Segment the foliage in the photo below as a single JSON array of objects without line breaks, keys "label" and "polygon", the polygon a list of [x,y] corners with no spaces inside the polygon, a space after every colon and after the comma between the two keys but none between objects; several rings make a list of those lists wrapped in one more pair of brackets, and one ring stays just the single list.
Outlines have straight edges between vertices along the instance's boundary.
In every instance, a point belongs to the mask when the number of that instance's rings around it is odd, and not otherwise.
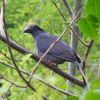
[{"label": "foliage", "polygon": [[[99,65],[100,59],[100,54],[99,52],[100,48],[100,44],[97,44],[100,40],[100,32],[99,34],[100,26],[100,11],[99,7],[100,3],[100,0],[84,0],[87,1],[85,6],[84,13],[80,20],[78,24],[81,31],[84,35],[83,35],[82,39],[86,41],[86,42],[90,40],[91,38],[98,42],[96,43],[95,42],[87,61],[87,69],[86,71],[92,90],[88,93],[86,89],[81,89],[81,88],[77,86],[74,88],[70,88],[71,91],[72,91],[79,96],[77,97],[68,97],[68,98],[64,95],[56,91],[51,89],[46,86],[41,84],[37,80],[33,79],[32,82],[34,86],[37,90],[37,93],[33,93],[29,88],[22,88],[12,87],[10,91],[10,96],[8,96],[8,100],[42,100],[42,96],[46,96],[51,100],[56,100],[54,99],[61,100],[79,100],[77,99],[84,100],[94,100],[94,98],[100,98],[100,89],[99,91],[100,86],[98,81],[97,80],[97,70]],[[30,23],[35,23],[42,27],[43,29],[52,34],[57,35],[61,34],[65,27],[65,23],[61,17],[59,13],[52,2],[52,0],[7,0],[6,16],[7,26],[8,32],[10,37],[19,44],[27,48],[33,52],[37,53],[33,38],[29,35],[25,34],[22,32],[26,24],[32,22]],[[43,67],[43,65],[40,65],[39,69],[36,71],[35,75],[36,77],[40,77],[45,80],[45,81],[54,85],[64,90],[66,90],[66,88],[69,88],[66,84],[66,81],[62,78],[55,74],[52,77],[52,72],[49,70]],[[31,73],[32,69],[36,64],[37,63],[33,60],[28,58],[31,56],[30,54],[25,56],[20,54],[16,51],[12,49],[15,59],[19,61],[17,61],[18,66],[24,70],[29,71],[27,72]],[[11,80],[14,80],[19,84],[23,85],[24,83],[18,76],[17,72],[11,69],[10,69],[4,65],[0,64],[0,74],[4,75],[6,77]],[[10,84],[6,81],[2,79],[0,81],[0,96],[2,96],[2,94],[6,92]],[[68,22],[70,21],[69,18],[68,14],[66,14],[66,10],[63,4],[64,3],[59,0],[54,0],[58,3],[57,4],[61,10],[67,21]],[[5,52],[8,57],[10,57],[9,54],[7,47],[4,43],[0,41],[0,52],[1,50],[4,54]],[[12,64],[11,60],[7,59],[5,56],[0,53],[0,61],[3,61],[7,63]],[[84,47],[82,44],[78,44],[80,45],[78,50],[82,58],[85,51]],[[70,43],[70,36],[69,32],[62,38],[68,43]],[[68,64],[69,63],[65,63],[61,65],[59,66],[63,69],[65,69]],[[80,78],[80,74],[79,72],[75,73],[77,74],[76,76]],[[73,1],[71,0],[70,1],[71,5],[73,5]],[[0,6],[2,5],[2,1],[0,1]],[[28,78],[27,76],[24,77]]]},{"label": "foliage", "polygon": [[100,28],[99,30],[100,26],[100,9],[99,8],[100,4],[100,0],[88,0],[87,3],[84,13],[84,17],[79,20],[79,27],[81,31],[82,32],[87,36],[93,39],[94,39],[94,40],[99,42],[100,40],[100,36],[99,32]]}]

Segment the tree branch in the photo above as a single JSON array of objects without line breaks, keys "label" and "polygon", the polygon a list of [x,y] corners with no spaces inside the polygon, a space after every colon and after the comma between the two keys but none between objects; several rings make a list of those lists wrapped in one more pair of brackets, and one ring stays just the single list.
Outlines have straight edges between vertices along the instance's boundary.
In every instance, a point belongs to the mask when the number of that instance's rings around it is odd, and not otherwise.
[{"label": "tree branch", "polygon": [[[24,81],[26,81],[26,84],[30,86],[31,87],[32,87],[26,80],[23,76],[20,72],[17,65],[16,64],[14,60],[13,54],[12,54],[11,50],[10,46],[11,47],[21,52],[22,53],[26,54],[30,52],[26,49],[18,45],[15,44],[17,43],[15,43],[9,39],[6,31],[5,24],[5,19],[3,19],[4,23],[4,27],[5,31],[4,29],[5,32],[4,32],[6,36],[6,38],[2,36],[0,36],[0,39],[6,43],[7,44],[8,44],[9,51],[14,65],[16,67],[17,71],[21,77],[22,77]],[[81,81],[79,79],[75,78],[70,75],[65,73],[58,68],[54,65],[50,63],[48,63],[44,61],[41,63],[45,65],[49,67],[48,68],[52,70],[56,73],[57,73],[65,78],[66,78],[78,85],[82,87],[83,87],[87,84],[85,84]],[[38,61],[40,58],[38,56],[34,55],[31,56],[31,57]],[[54,45],[64,34],[65,33],[61,34],[57,40],[56,40],[54,44],[51,45]],[[73,23],[76,18],[75,16],[75,19],[71,22],[67,28],[68,29]],[[5,7],[4,8],[3,10],[6,11],[4,10],[5,8]],[[5,18],[4,15],[3,18]],[[4,3],[4,7],[5,5]]]},{"label": "tree branch", "polygon": [[77,96],[75,94],[69,93],[62,90],[46,82],[41,79],[37,78],[36,77],[37,80],[51,88],[60,92],[68,96]]},{"label": "tree branch", "polygon": [[[13,60],[11,58],[7,56],[7,54],[2,52],[1,50],[0,53],[4,56],[9,60]],[[22,59],[15,59],[15,61],[20,61]]]},{"label": "tree branch", "polygon": [[66,22],[66,19],[58,7],[55,1],[53,0],[52,1],[53,3],[57,9],[64,21]]},{"label": "tree branch", "polygon": [[4,76],[0,74],[0,77],[11,84],[17,87],[22,88],[27,88],[27,86],[19,85],[10,80]]},{"label": "tree branch", "polygon": [[83,59],[82,63],[83,62],[82,64],[84,65],[82,66],[85,73],[86,63],[86,61],[90,51],[94,41],[92,40],[91,40],[86,51],[84,55]]},{"label": "tree branch", "polygon": [[65,6],[70,16],[71,18],[73,13],[71,7],[67,0],[63,0]]},{"label": "tree branch", "polygon": [[9,96],[9,93],[11,88],[13,84],[11,83],[7,90],[6,91],[2,96],[2,99],[0,100],[4,99],[3,100]]},{"label": "tree branch", "polygon": [[88,46],[79,36],[75,31],[75,29],[74,31],[72,27],[71,29],[72,31],[77,37],[84,46],[88,47]]},{"label": "tree branch", "polygon": [[[0,61],[1,64],[6,66],[7,67],[12,68],[10,69],[15,69],[16,71],[16,68],[12,65],[6,63],[2,61]],[[19,71],[29,76],[30,74],[22,69],[18,69],[21,70]]]},{"label": "tree branch", "polygon": [[74,18],[64,30],[59,36],[50,46],[43,55],[42,55],[37,63],[33,69],[32,72],[29,77],[29,82],[30,82],[34,74],[37,69],[39,64],[40,64],[43,59],[47,54],[54,46],[63,36],[73,24],[76,20],[77,16],[74,17]]},{"label": "tree branch", "polygon": [[[66,95],[70,95],[75,96],[74,94],[68,93],[60,89],[55,87],[55,86],[52,85],[47,83],[41,79],[34,77],[34,79],[35,79],[48,86],[48,87],[60,92]],[[23,88],[27,88],[27,86],[22,86],[18,85],[15,83],[9,80],[7,80],[9,79],[0,74],[0,78],[2,78],[7,81],[13,85],[17,86],[15,87]],[[13,69],[16,70],[16,68],[12,65],[7,64],[4,62],[0,61],[1,64],[6,65],[6,68],[8,65],[8,67]],[[21,69],[19,69],[20,71],[21,72],[28,76],[29,76],[31,75],[27,72]]]},{"label": "tree branch", "polygon": [[[79,40],[78,37],[79,33],[80,35],[80,32],[77,25],[75,24],[78,22],[74,23],[74,26],[73,24],[72,28],[78,35],[75,35],[71,30],[71,36],[70,47],[73,48],[74,51],[77,52],[77,48]],[[78,9],[78,4],[74,3],[74,9],[72,17],[70,14],[69,14],[71,18],[72,21],[74,17],[77,16],[77,19],[79,19],[79,15],[81,11],[76,9]],[[69,69],[68,70],[69,74],[73,75],[74,77],[76,73],[76,69],[75,65],[74,65],[71,63],[69,63]],[[67,81],[69,82],[67,82],[69,86],[74,87],[75,85],[71,82]],[[72,0],[75,1],[77,0]],[[67,6],[65,7],[67,8]],[[68,4],[68,1],[67,2]],[[80,3],[80,2],[79,1],[79,3]],[[67,10],[68,10],[69,9],[67,9]],[[76,15],[76,13],[77,13],[77,14]]]},{"label": "tree branch", "polygon": [[[41,58],[40,56],[40,58],[36,65],[33,69],[31,75],[30,73],[29,81],[30,83],[32,76],[33,78],[33,75],[37,69],[38,67],[38,66],[46,55],[53,47],[62,37],[65,33],[67,30],[68,32],[68,30],[70,26],[68,27],[66,27],[64,31],[62,33],[50,46],[47,50],[43,55]],[[71,24],[72,24],[72,23],[71,22]]]},{"label": "tree branch", "polygon": [[[64,78],[69,80],[74,83],[82,87],[85,87],[86,83],[85,85],[84,82],[66,73],[61,70],[55,65],[52,63],[44,61],[40,61],[42,62],[40,63],[44,65],[48,67],[46,68],[48,68],[56,73]],[[11,48],[12,46],[12,48],[20,53],[25,54],[23,55],[27,54],[32,53],[32,52],[23,47],[19,45],[9,38],[9,43]],[[31,58],[35,60],[35,61],[39,61],[40,58],[35,54],[32,54]],[[5,37],[1,35],[0,36],[0,40],[4,42],[6,45],[7,43],[7,41]]]},{"label": "tree branch", "polygon": [[2,5],[3,7],[2,11],[3,9],[3,14],[2,12],[3,16],[2,21],[3,19],[2,23],[3,21],[3,28],[4,32],[7,42],[9,52],[13,63],[15,67],[17,72],[18,72],[19,75],[27,85],[27,86],[31,88],[31,90],[36,91],[34,87],[24,78],[19,69],[15,62],[12,52],[10,46],[9,38],[8,37],[7,30],[5,24],[6,26],[5,15],[5,10],[6,6],[5,3],[6,5],[6,0],[3,0]]}]

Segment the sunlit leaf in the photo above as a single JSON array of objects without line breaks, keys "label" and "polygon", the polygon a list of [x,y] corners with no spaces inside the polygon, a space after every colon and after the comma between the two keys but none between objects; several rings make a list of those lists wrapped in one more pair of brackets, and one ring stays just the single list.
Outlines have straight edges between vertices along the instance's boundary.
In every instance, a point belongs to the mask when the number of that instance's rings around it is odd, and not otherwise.
[{"label": "sunlit leaf", "polygon": [[92,15],[96,17],[99,21],[100,23],[100,0],[88,0],[86,8],[85,12],[86,10],[87,15]]},{"label": "sunlit leaf", "polygon": [[82,33],[91,38],[95,40],[96,41],[100,40],[99,39],[98,30],[99,24],[97,18],[93,16],[90,16],[80,19],[79,24],[79,28]]}]

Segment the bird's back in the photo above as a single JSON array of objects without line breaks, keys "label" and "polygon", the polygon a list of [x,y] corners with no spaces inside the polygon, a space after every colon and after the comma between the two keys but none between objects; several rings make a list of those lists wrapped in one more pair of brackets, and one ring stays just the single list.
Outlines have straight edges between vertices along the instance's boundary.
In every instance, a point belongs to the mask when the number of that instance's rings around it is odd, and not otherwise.
[{"label": "bird's back", "polygon": [[[73,52],[73,50],[63,41],[59,40],[52,48],[48,53],[45,58],[47,60],[53,61],[54,63],[59,64],[64,62],[65,61],[73,62],[76,61],[80,62],[79,59],[79,57],[75,54],[77,53]],[[41,57],[43,55],[50,46],[58,37],[48,34],[41,34],[34,40],[36,41],[36,45],[38,50],[38,53]]]}]

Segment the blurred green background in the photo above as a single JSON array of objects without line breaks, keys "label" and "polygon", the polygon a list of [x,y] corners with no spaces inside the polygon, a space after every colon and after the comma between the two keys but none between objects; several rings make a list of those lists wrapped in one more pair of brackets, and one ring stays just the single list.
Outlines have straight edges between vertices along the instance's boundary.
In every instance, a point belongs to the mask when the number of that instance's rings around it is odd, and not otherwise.
[{"label": "blurred green background", "polygon": [[[8,32],[10,37],[19,44],[25,47],[35,53],[37,53],[34,41],[30,34],[23,34],[23,30],[27,23],[35,23],[45,30],[47,32],[54,35],[58,35],[62,33],[65,27],[65,22],[64,22],[56,8],[52,2],[52,0],[7,0],[6,17],[7,26]],[[78,95],[77,99],[73,97],[68,97],[68,98],[64,95],[52,89],[51,89],[44,85],[40,83],[34,79],[32,81],[33,86],[37,89],[37,93],[33,93],[29,88],[22,88],[12,87],[10,90],[10,96],[7,97],[7,100],[43,100],[42,96],[46,96],[51,100],[80,100],[93,100],[97,98],[96,100],[100,100],[100,89],[99,91],[100,85],[97,76],[98,69],[100,62],[100,44],[96,43],[94,43],[88,58],[87,61],[87,66],[86,71],[90,85],[92,90],[91,90],[88,94],[86,90],[78,86],[76,86],[73,88],[67,86],[66,81],[66,80],[56,74],[55,73],[52,77],[52,71],[46,68],[41,65],[40,66],[36,72],[34,76],[44,79],[47,82],[60,88],[64,90],[71,89],[69,90]],[[32,69],[36,64],[37,63],[33,60],[29,58],[26,59],[26,56],[22,55],[16,51],[14,49],[13,52],[15,59],[19,59],[22,58],[22,61],[18,61],[17,63],[19,67],[31,73]],[[0,65],[0,74],[4,75],[6,77],[10,80],[14,81],[18,84],[24,84],[22,80],[18,76],[17,72],[1,64]],[[65,17],[67,19],[67,23],[71,22],[69,17],[67,12],[66,14],[66,9],[62,1],[63,0],[55,0],[58,6]],[[7,90],[10,84],[4,80],[2,78],[0,81],[0,95],[2,96]],[[0,43],[0,51],[7,54],[8,57],[10,57],[7,46],[1,40]],[[85,52],[86,48],[80,43],[79,42],[78,51],[81,58],[82,58]],[[64,35],[63,39],[66,43],[70,45],[70,32],[68,32]],[[1,53],[0,55],[0,60],[10,64],[12,64],[11,60],[6,59]],[[67,72],[68,67],[65,67],[69,65],[68,64],[67,62],[59,66],[61,68],[66,70],[63,71]],[[86,42],[88,43],[90,39],[83,35],[82,34],[82,39]],[[75,74],[78,78],[82,79],[80,74],[79,71]],[[69,0],[69,1],[73,7],[73,0]],[[0,8],[2,5],[2,1],[0,0]],[[28,78],[27,75],[26,78]]]}]

